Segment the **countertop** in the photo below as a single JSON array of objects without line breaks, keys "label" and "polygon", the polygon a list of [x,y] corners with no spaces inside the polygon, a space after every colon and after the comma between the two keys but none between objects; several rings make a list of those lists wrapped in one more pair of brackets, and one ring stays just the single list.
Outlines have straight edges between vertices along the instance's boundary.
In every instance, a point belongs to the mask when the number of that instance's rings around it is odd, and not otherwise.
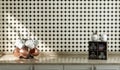
[{"label": "countertop", "polygon": [[97,64],[113,64],[111,65],[116,64],[120,64],[120,55],[118,54],[110,54],[108,55],[108,59],[106,60],[90,60],[88,59],[88,55],[86,54],[66,54],[62,55],[64,54],[54,55],[40,55],[36,57],[33,58],[35,59],[20,59],[16,57],[12,54],[7,54],[5,55],[4,55],[0,57],[0,64],[63,64],[61,65],[68,64],[89,64],[87,65],[91,64],[90,65],[94,64],[92,65]]}]

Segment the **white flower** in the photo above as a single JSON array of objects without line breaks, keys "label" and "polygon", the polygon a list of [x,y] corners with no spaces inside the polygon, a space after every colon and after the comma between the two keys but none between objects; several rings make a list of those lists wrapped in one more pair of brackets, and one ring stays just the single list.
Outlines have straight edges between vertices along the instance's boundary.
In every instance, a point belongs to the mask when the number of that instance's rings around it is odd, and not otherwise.
[{"label": "white flower", "polygon": [[36,47],[39,43],[38,40],[34,40],[34,44]]},{"label": "white flower", "polygon": [[16,39],[15,46],[19,48],[20,48],[20,49],[24,47],[24,41],[20,39],[18,39],[17,41]]},{"label": "white flower", "polygon": [[32,49],[32,48],[36,47],[35,46],[33,42],[33,40],[27,40],[25,43],[26,46]]}]

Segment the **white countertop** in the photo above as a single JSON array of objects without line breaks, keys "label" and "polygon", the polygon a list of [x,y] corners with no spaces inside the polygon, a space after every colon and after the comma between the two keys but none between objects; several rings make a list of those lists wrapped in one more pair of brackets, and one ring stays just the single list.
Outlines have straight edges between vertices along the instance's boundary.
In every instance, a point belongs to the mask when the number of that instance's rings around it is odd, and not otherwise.
[{"label": "white countertop", "polygon": [[87,54],[83,54],[79,55],[81,54],[67,55],[69,54],[65,55],[42,55],[38,56],[33,59],[20,59],[11,54],[6,54],[8,55],[2,55],[4,56],[0,57],[0,64],[5,64],[3,63],[7,64],[5,63],[12,64],[17,64],[15,63],[22,64],[120,64],[120,55],[118,54],[113,54],[115,55],[111,54],[113,55],[108,55],[108,59],[106,60],[90,60],[88,59],[88,55]]}]

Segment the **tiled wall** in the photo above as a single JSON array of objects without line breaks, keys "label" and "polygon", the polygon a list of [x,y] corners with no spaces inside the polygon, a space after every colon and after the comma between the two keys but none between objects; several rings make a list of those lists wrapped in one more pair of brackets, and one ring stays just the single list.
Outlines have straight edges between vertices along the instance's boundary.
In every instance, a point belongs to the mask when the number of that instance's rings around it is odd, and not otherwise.
[{"label": "tiled wall", "polygon": [[40,50],[42,52],[70,52],[74,53],[87,52],[88,48],[88,43],[91,39],[92,32],[97,30],[99,35],[105,32],[108,36],[108,50],[112,52],[117,51],[115,52],[120,52],[120,0],[0,0],[0,51],[3,51],[7,53],[12,52],[13,52],[14,48],[15,48],[14,44],[17,38],[18,40],[19,36],[18,38],[18,33],[19,31],[23,39],[24,38],[30,38],[34,39],[39,40],[39,45],[37,46]]}]

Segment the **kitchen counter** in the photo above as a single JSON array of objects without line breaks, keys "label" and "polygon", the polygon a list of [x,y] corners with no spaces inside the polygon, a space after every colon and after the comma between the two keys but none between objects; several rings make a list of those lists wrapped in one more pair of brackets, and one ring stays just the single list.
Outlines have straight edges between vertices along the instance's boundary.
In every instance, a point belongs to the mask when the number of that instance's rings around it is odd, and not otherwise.
[{"label": "kitchen counter", "polygon": [[73,55],[75,54],[69,55],[71,54],[67,55],[69,54],[63,55],[40,55],[36,57],[33,59],[20,59],[11,54],[6,54],[8,55],[4,55],[0,57],[0,64],[17,64],[15,63],[20,64],[63,64],[61,65],[66,64],[94,64],[92,65],[97,64],[113,64],[111,65],[116,64],[120,64],[120,55],[119,54],[115,54],[113,55],[114,54],[110,54],[109,53],[108,58],[107,60],[90,60],[88,59],[88,55],[86,54],[77,54]]}]

